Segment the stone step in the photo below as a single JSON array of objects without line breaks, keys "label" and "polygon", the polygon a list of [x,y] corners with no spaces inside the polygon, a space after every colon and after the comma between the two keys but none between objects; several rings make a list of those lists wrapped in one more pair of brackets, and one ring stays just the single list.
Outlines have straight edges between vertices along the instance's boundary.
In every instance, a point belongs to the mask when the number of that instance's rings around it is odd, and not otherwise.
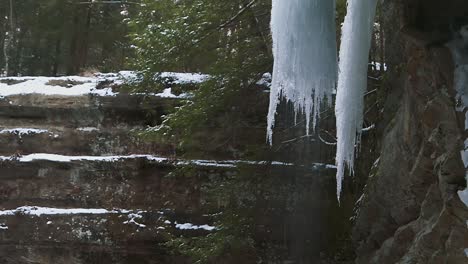
[{"label": "stone step", "polygon": [[[128,158],[114,161],[100,157],[86,157],[82,160],[74,160],[62,161],[68,156],[54,156],[46,160],[33,160],[25,162],[5,160],[0,163],[0,207],[9,208],[26,204],[32,204],[46,206],[64,206],[105,207],[109,208],[125,206],[148,208],[161,207],[165,204],[170,204],[177,208],[183,208],[198,207],[198,201],[192,198],[198,196],[199,179],[179,177],[166,177],[175,167],[168,161],[151,161],[145,158]],[[189,204],[189,201],[195,201],[196,204]]]},{"label": "stone step", "polygon": [[284,167],[280,173],[286,173],[291,164],[273,163],[269,165],[263,162],[243,161],[178,160],[174,160],[152,156],[67,156],[47,154],[32,154],[19,157],[1,157],[0,166],[0,208],[11,208],[29,204],[41,206],[92,207],[112,208],[117,207],[148,208],[160,208],[165,207],[185,211],[199,211],[203,207],[205,199],[202,187],[210,181],[237,174],[237,167],[241,165],[267,171],[267,166],[275,166]]},{"label": "stone step", "polygon": [[124,155],[148,153],[169,156],[174,155],[174,147],[170,145],[154,143],[143,140],[127,128],[104,128],[88,127],[74,128],[58,127],[37,126],[30,128],[6,127],[0,127],[0,155],[12,155],[16,153],[24,154],[38,153],[46,151],[52,153],[67,155]]},{"label": "stone step", "polygon": [[103,96],[87,95],[73,96],[30,94],[16,95],[0,98],[0,122],[3,126],[28,127],[36,125],[47,126],[84,127],[105,127],[128,126],[138,126],[157,125],[161,120],[161,116],[167,114],[167,111],[180,103],[180,100],[171,98],[164,98],[152,96],[121,94],[113,96]]},{"label": "stone step", "polygon": [[[26,263],[81,263],[86,260],[90,263],[155,263],[146,261],[150,260],[169,261],[160,263],[174,263],[174,256],[170,256],[163,245],[170,237],[179,236],[191,237],[196,236],[204,236],[217,230],[212,224],[209,216],[189,216],[168,210],[143,211],[139,210],[120,210],[61,208],[22,207],[15,210],[5,211],[0,211],[0,263],[19,263],[20,259],[27,258],[34,262],[23,262]],[[12,256],[22,256],[22,258],[16,258]],[[147,260],[141,261],[141,257]],[[118,261],[114,261],[116,256]]]}]

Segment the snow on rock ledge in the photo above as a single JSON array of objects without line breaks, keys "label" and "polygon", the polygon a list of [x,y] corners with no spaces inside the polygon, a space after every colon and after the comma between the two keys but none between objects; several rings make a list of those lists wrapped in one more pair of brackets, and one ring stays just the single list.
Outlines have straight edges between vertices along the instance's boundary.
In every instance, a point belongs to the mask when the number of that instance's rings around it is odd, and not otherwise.
[{"label": "snow on rock ledge", "polygon": [[19,214],[22,215],[38,216],[47,215],[74,215],[87,214],[91,215],[104,214],[127,214],[131,211],[120,209],[116,210],[98,209],[89,209],[79,208],[65,209],[44,207],[28,206],[22,206],[24,207],[19,207],[15,209],[9,210],[4,210],[0,211],[0,216],[10,216]]},{"label": "snow on rock ledge", "polygon": [[[139,83],[139,76],[136,72],[130,71],[122,71],[118,73],[97,73],[91,77],[73,76],[53,77],[35,76],[13,77],[4,77],[0,78],[0,96],[3,97],[15,95],[30,94],[73,96],[89,95],[106,96],[115,96],[119,93],[112,90],[111,86],[99,87],[100,83],[106,82],[110,82],[116,85],[120,85],[124,83]],[[199,84],[209,79],[211,76],[205,74],[191,73],[162,72],[156,75],[155,79],[160,80],[174,84]],[[161,93],[151,94],[153,96],[168,98],[180,98],[172,93],[171,90],[167,89]],[[188,96],[184,94],[180,96],[184,98]]]}]

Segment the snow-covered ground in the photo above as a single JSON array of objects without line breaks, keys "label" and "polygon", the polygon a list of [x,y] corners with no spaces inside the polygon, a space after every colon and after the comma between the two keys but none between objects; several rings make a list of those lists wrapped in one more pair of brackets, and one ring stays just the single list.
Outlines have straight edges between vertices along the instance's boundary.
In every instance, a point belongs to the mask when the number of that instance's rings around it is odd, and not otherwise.
[{"label": "snow-covered ground", "polygon": [[[0,96],[7,96],[25,94],[61,95],[66,96],[76,96],[89,94],[93,94],[101,96],[112,96],[116,95],[111,88],[96,89],[99,82],[105,80],[101,77],[65,76],[67,77],[8,77],[0,78]],[[116,80],[119,77],[111,77]],[[106,77],[106,79],[112,79],[110,77]]]},{"label": "snow-covered ground", "polygon": [[[116,85],[120,85],[126,82],[138,82],[139,78],[137,73],[132,71],[122,71],[117,73],[97,73],[90,77],[74,76],[54,77],[34,76],[12,77],[4,77],[0,78],[0,96],[3,97],[15,95],[28,94],[58,95],[65,96],[95,95],[100,96],[115,96],[119,92],[113,91],[111,87],[98,88],[100,82],[111,81]],[[170,80],[169,83],[174,84],[199,84],[209,79],[210,75],[195,73],[185,73],[163,72],[156,75],[155,79],[163,81]],[[184,98],[188,96],[184,94],[177,96],[172,93],[171,88],[167,88],[162,92],[151,95],[167,98]]]}]

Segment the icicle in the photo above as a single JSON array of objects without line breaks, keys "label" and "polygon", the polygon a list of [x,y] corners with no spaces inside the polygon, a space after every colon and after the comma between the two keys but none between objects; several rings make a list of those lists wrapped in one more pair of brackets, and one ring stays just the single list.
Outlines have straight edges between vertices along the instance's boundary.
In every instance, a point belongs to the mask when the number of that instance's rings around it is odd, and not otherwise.
[{"label": "icicle", "polygon": [[340,198],[343,179],[346,165],[353,174],[355,151],[355,146],[360,143],[361,132],[363,123],[363,116],[364,94],[367,88],[367,84],[368,56],[370,48],[373,25],[377,2],[377,0],[348,0],[348,8],[342,30],[343,33],[340,51],[339,71],[335,112],[337,121],[337,152],[336,156],[337,168],[337,173],[336,177],[337,185],[337,197],[340,201]]},{"label": "icicle", "polygon": [[336,34],[335,21],[335,0],[273,0],[271,25],[273,40],[273,52],[275,61],[274,65],[268,117],[268,124],[267,139],[271,145],[277,106],[282,98],[293,103],[295,112],[303,112],[306,117],[306,129],[309,134],[309,127],[315,128],[317,118],[320,112],[320,106],[323,101],[330,104],[332,93],[335,87],[337,76]]}]

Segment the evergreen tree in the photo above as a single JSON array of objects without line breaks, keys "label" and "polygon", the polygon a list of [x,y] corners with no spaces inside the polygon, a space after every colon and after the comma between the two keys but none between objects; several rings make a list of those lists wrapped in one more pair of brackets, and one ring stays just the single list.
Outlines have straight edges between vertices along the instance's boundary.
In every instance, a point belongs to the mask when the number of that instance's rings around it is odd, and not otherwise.
[{"label": "evergreen tree", "polygon": [[127,26],[124,20],[131,16],[138,5],[133,2],[128,4],[124,1],[107,2],[74,0],[45,0],[41,1],[29,0],[19,1],[0,1],[0,43],[3,51],[0,57],[0,64],[4,73],[8,64],[8,75],[51,75],[76,74],[88,68],[95,68],[102,71],[115,71],[124,68],[130,51],[127,34]]},{"label": "evergreen tree", "polygon": [[[269,32],[269,15],[272,1],[265,0],[233,1],[211,0],[188,0],[180,1],[164,0],[158,1],[144,0],[139,14],[129,21],[136,54],[134,66],[143,73],[145,80],[151,84],[146,87],[155,87],[153,83],[154,75],[162,71],[202,72],[213,75],[211,81],[200,86],[189,102],[173,114],[166,117],[165,123],[152,134],[169,136],[175,143],[183,144],[194,140],[194,134],[200,134],[200,128],[225,128],[238,126],[248,119],[236,110],[242,105],[243,97],[249,89],[261,78],[262,74],[271,70],[272,65],[271,46]],[[225,133],[226,138],[232,137],[229,133]]]}]

